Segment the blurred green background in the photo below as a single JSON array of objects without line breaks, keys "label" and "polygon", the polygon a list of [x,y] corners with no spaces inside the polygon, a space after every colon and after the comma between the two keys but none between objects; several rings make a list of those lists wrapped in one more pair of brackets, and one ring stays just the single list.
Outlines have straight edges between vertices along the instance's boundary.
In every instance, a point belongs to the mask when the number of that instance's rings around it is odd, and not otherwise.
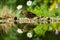
[{"label": "blurred green background", "polygon": [[[3,14],[6,9],[4,9],[6,5],[9,9],[7,10],[9,11],[5,11],[14,16],[17,16],[19,18],[24,18],[25,16],[21,14],[21,10],[24,9],[31,12],[35,14],[39,17],[40,16],[53,17],[60,17],[60,0],[0,0],[0,16]],[[60,23],[51,23],[49,24],[37,24],[37,25],[34,29],[30,30],[29,31],[25,33],[19,34],[21,33],[16,32],[18,31],[12,26],[14,25],[10,25],[9,27],[9,31],[6,33],[5,31],[1,30],[0,32],[0,40],[60,40]],[[33,36],[31,37],[33,38],[29,38],[28,39],[27,34],[29,32],[30,32],[31,32]],[[25,24],[18,24],[19,29],[20,28],[24,27]],[[18,5],[22,5],[22,8],[18,10],[17,7]],[[27,4],[28,1],[32,2],[30,6],[29,3]],[[58,34],[55,34],[56,30],[58,30]],[[1,28],[2,27],[3,30],[3,27],[1,26],[0,26],[0,30]]]}]

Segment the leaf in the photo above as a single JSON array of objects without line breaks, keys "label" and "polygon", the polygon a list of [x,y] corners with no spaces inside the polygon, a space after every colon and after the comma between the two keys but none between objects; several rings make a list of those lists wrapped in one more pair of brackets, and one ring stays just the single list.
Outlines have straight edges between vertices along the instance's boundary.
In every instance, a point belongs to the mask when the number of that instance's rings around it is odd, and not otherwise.
[{"label": "leaf", "polygon": [[47,32],[48,26],[45,24],[41,24],[40,26],[40,24],[35,28],[34,29],[35,33],[40,36],[45,34],[46,30]]}]

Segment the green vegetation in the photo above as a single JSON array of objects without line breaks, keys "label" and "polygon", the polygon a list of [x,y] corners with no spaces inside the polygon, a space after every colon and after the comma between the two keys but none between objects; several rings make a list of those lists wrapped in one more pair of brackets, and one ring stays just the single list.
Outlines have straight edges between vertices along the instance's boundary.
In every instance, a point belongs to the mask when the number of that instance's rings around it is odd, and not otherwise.
[{"label": "green vegetation", "polygon": [[[21,10],[24,9],[33,13],[37,15],[37,17],[43,16],[50,17],[60,17],[60,0],[29,0],[33,3],[29,6],[27,5],[27,1],[30,1],[28,0],[0,0],[0,17],[4,12],[4,7],[7,6],[9,7],[8,11],[5,11],[14,16],[17,16],[19,18],[23,18],[26,16],[22,15]],[[2,28],[3,30],[0,30],[0,40],[60,40],[60,23],[52,23],[48,24],[37,24],[37,25],[34,29],[28,30],[29,31],[21,34],[17,32],[17,28],[16,30],[13,25],[11,25],[9,26],[9,30],[6,34],[5,30],[4,32],[3,29],[4,31],[3,26]],[[19,27],[20,29],[24,27],[26,24],[17,24],[19,25],[15,27]],[[33,38],[28,38],[27,35],[28,32],[31,32],[33,36],[31,37]],[[18,10],[17,7],[18,5],[22,5],[22,8]],[[57,29],[59,33],[57,36],[55,33],[55,32]],[[56,3],[58,7],[57,9],[56,7]],[[1,25],[0,28],[1,29]]]}]

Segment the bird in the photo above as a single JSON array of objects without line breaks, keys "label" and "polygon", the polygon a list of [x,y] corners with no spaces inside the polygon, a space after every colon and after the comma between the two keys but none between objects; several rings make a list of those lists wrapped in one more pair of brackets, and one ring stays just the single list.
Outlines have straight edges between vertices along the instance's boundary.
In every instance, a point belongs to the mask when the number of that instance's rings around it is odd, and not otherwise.
[{"label": "bird", "polygon": [[28,18],[30,19],[35,17],[37,16],[33,13],[29,11],[23,10],[22,9],[22,14]]},{"label": "bird", "polygon": [[36,25],[29,23],[30,24],[26,24],[22,29],[23,32],[27,32],[27,31],[32,29],[36,27]]}]

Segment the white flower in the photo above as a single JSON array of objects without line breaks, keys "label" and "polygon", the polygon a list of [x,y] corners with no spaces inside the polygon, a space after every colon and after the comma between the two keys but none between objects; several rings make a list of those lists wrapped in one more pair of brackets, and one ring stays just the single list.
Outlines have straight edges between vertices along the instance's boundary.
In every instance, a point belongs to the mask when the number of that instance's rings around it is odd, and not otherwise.
[{"label": "white flower", "polygon": [[32,33],[27,33],[27,37],[32,38]]},{"label": "white flower", "polygon": [[18,34],[19,33],[23,33],[23,32],[21,29],[17,29]]},{"label": "white flower", "polygon": [[56,8],[58,8],[58,4],[56,4]]},{"label": "white flower", "polygon": [[32,1],[28,0],[30,1],[27,1],[27,6],[31,6],[32,5]]},{"label": "white flower", "polygon": [[56,28],[55,34],[58,35],[59,33],[57,29]]},{"label": "white flower", "polygon": [[19,11],[22,7],[22,5],[18,5],[17,8]]}]

